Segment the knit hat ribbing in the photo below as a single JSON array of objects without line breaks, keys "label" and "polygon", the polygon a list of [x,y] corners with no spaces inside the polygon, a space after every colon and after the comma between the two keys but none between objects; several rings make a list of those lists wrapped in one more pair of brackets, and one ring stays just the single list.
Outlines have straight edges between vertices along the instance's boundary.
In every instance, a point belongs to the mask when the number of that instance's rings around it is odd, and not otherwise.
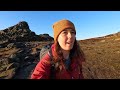
[{"label": "knit hat ribbing", "polygon": [[61,32],[62,31],[68,28],[69,28],[76,31],[75,28],[74,24],[70,21],[65,19],[61,20],[57,22],[56,21],[53,25],[54,37],[54,41],[56,41],[58,36]]}]

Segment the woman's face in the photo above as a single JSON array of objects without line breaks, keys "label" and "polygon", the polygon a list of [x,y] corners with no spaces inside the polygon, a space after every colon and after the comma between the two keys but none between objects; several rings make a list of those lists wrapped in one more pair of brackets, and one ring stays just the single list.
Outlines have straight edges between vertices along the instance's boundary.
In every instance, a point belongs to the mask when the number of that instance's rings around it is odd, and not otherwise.
[{"label": "woman's face", "polygon": [[70,29],[66,29],[64,30],[59,34],[58,38],[58,42],[62,49],[64,50],[68,50],[68,51],[72,49],[73,47],[76,36],[76,32],[74,30]]}]

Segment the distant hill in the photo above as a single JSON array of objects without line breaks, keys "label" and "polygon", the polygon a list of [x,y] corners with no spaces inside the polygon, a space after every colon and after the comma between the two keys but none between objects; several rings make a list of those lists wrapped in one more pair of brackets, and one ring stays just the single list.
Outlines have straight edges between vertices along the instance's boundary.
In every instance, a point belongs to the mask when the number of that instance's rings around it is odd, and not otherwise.
[{"label": "distant hill", "polygon": [[[29,77],[32,71],[35,67],[36,65],[39,61],[39,54],[41,50],[41,47],[49,43],[53,43],[53,38],[47,34],[43,34],[37,35],[32,31],[31,31],[27,22],[23,21],[22,21],[17,24],[13,26],[7,28],[3,30],[0,30],[0,79],[29,79]],[[86,61],[83,64],[83,74],[86,80],[87,79],[120,79],[120,32],[117,33],[108,35],[101,37],[92,38],[84,40],[78,40],[79,44],[80,44],[81,48],[85,54]]]}]

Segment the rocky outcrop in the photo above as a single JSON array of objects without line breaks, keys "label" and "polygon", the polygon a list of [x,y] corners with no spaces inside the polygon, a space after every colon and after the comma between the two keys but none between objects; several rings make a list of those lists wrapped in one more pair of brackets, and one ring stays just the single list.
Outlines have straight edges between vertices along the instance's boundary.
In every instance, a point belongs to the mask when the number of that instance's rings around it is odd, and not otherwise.
[{"label": "rocky outcrop", "polygon": [[23,42],[38,41],[44,41],[49,40],[50,41],[51,40],[52,42],[53,38],[51,36],[42,34],[40,35],[36,35],[35,32],[31,31],[29,28],[29,26],[27,22],[23,21],[19,22],[19,23],[15,25],[0,31],[0,41],[6,41],[6,40],[10,42]]},{"label": "rocky outcrop", "polygon": [[30,76],[31,72],[34,68],[38,62],[39,60],[39,54],[42,46],[53,41],[53,38],[48,34],[44,34],[36,35],[35,32],[31,31],[27,22],[23,21],[22,21],[15,25],[0,31],[0,79],[28,79]]}]

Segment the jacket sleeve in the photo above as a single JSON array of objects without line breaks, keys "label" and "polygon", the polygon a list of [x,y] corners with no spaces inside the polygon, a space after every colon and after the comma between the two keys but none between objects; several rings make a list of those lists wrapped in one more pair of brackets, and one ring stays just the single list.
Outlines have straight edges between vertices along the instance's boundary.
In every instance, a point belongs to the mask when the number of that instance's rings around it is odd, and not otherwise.
[{"label": "jacket sleeve", "polygon": [[49,63],[50,59],[50,58],[48,54],[46,54],[38,63],[35,68],[30,78],[33,79],[49,79],[50,75],[50,69],[51,65],[50,67],[50,61]]}]

